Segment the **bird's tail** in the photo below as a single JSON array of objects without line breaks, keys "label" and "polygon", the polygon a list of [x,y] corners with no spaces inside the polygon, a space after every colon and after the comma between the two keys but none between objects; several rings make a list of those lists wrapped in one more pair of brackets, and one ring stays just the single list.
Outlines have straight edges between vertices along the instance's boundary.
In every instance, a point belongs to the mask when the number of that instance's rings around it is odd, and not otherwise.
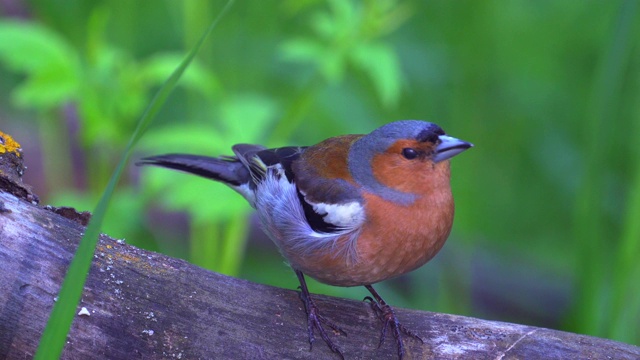
[{"label": "bird's tail", "polygon": [[181,171],[222,182],[234,188],[248,185],[251,180],[249,169],[236,157],[228,156],[216,157],[212,157],[184,154],[165,154],[143,158],[136,162],[137,166],[151,165]]}]

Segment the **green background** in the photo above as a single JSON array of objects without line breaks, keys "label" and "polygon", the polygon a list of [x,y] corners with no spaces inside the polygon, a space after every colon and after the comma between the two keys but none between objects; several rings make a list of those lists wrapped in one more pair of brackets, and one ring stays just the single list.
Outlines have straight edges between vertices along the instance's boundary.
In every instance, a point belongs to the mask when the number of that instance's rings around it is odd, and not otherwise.
[{"label": "green background", "polygon": [[[145,137],[133,158],[172,151],[212,155],[229,154],[231,145],[242,142],[261,143],[268,146],[309,145],[335,135],[366,132],[395,119],[423,119],[438,123],[451,135],[475,143],[475,147],[452,160],[452,185],[456,201],[456,217],[451,237],[442,252],[430,263],[407,276],[380,284],[377,289],[392,305],[544,326],[600,336],[640,345],[640,260],[640,34],[638,1],[290,1],[271,2],[238,0],[222,20]],[[0,130],[10,134],[23,145],[28,168],[25,177],[46,204],[92,210],[150,97],[222,8],[223,1],[32,1],[0,1]],[[206,268],[263,283],[295,289],[298,280],[262,233],[248,205],[233,191],[209,181],[160,169],[141,169],[130,166],[113,199],[104,232],[135,245],[187,259]],[[364,288],[337,288],[311,282],[311,291],[359,299],[368,294]]]}]

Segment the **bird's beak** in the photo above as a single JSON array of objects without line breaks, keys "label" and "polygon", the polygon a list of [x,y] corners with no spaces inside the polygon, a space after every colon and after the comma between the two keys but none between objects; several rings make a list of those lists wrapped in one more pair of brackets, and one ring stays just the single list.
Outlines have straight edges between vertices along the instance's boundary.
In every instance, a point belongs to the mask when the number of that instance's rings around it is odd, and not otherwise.
[{"label": "bird's beak", "polygon": [[436,163],[449,159],[456,155],[473,146],[473,144],[461,140],[456,138],[445,135],[439,135],[440,143],[436,147],[436,153],[433,159]]}]

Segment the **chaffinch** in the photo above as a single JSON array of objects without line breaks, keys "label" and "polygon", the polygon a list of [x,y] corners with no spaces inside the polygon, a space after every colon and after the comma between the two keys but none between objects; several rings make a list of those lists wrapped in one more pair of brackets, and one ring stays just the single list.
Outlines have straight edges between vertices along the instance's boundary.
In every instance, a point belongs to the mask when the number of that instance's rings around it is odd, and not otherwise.
[{"label": "chaffinch", "polygon": [[454,213],[454,204],[450,186],[449,159],[474,145],[449,136],[436,124],[414,120],[390,122],[367,135],[347,135],[330,138],[310,147],[288,147],[269,149],[259,145],[238,144],[232,147],[235,156],[211,157],[181,154],[170,154],[144,158],[137,164],[158,166],[187,172],[224,183],[238,192],[256,209],[264,229],[294,270],[300,282],[301,295],[307,314],[309,343],[313,345],[315,329],[334,353],[344,355],[327,335],[325,325],[344,334],[340,328],[321,315],[310,295],[304,278],[305,274],[323,283],[338,286],[365,286],[374,297],[369,299],[376,313],[384,324],[379,344],[384,341],[386,330],[390,326],[396,339],[399,358],[404,356],[402,333],[423,341],[399,323],[392,309],[373,288],[372,284],[407,273],[425,264],[441,249],[451,230]]}]

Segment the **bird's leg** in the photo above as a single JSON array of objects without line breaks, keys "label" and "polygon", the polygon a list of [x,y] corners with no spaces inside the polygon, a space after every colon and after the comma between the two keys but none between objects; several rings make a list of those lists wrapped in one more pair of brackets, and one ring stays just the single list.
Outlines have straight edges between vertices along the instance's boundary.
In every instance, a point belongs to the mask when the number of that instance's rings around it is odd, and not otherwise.
[{"label": "bird's leg", "polygon": [[346,332],[329,320],[320,314],[318,309],[310,295],[305,280],[304,275],[301,271],[295,270],[295,272],[299,280],[301,292],[300,296],[304,304],[307,315],[308,334],[309,338],[310,348],[312,348],[314,340],[314,327],[319,331],[320,335],[330,349],[344,359],[344,356],[338,347],[330,339],[323,326],[325,324],[335,331],[341,333],[346,336]]},{"label": "bird's leg", "polygon": [[402,338],[402,333],[418,340],[424,344],[424,340],[419,336],[402,325],[398,320],[392,308],[388,305],[371,285],[364,285],[373,296],[373,298],[367,296],[364,300],[369,300],[378,318],[383,322],[383,326],[378,347],[380,347],[384,341],[386,336],[386,332],[390,324],[393,331],[393,334],[396,340],[399,358],[403,360],[404,352],[404,346]]}]

